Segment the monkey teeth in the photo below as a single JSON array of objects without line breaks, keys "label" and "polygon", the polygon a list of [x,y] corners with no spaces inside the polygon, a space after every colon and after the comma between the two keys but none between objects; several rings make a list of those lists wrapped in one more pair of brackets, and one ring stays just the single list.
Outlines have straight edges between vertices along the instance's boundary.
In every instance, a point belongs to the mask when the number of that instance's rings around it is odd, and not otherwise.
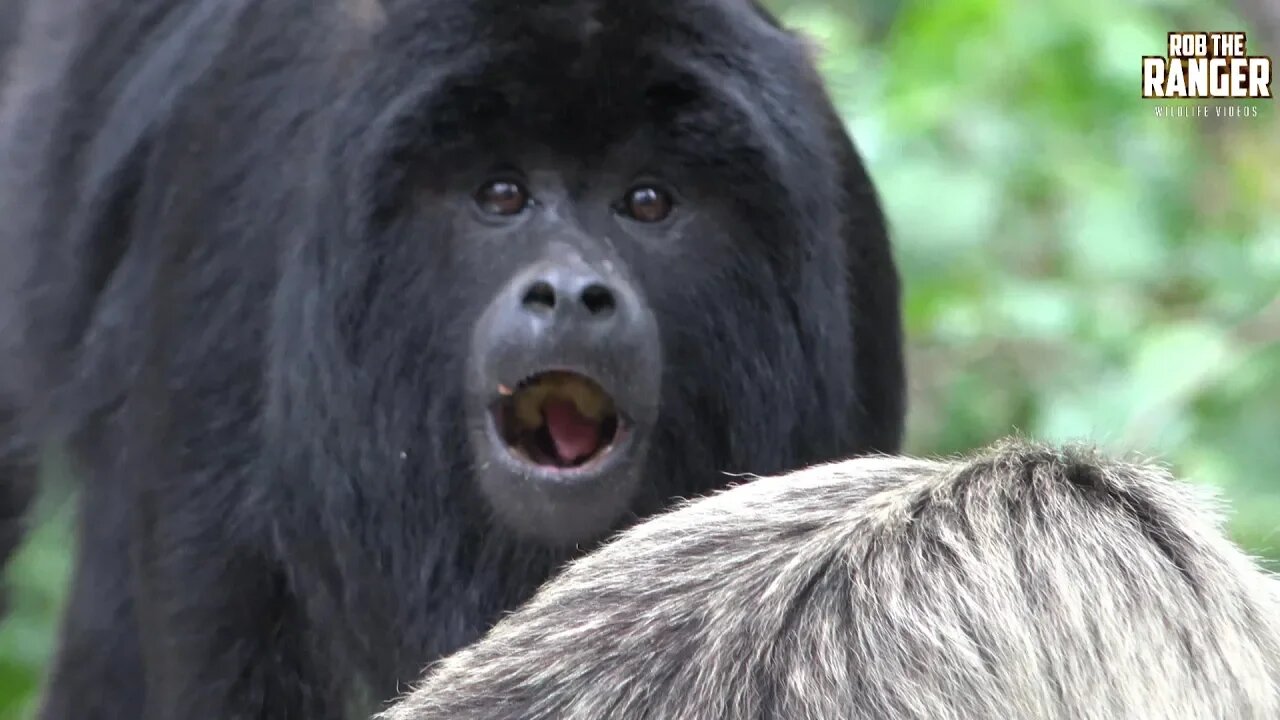
[{"label": "monkey teeth", "polygon": [[549,400],[561,399],[571,401],[582,418],[601,424],[613,409],[610,397],[588,380],[581,376],[564,373],[555,373],[536,377],[513,394],[517,419],[524,430],[535,430],[542,426],[545,420],[543,410]]},{"label": "monkey teeth", "polygon": [[537,465],[564,468],[579,466],[610,451],[619,430],[619,418],[612,398],[591,379],[574,373],[557,371],[539,374],[519,383],[514,389],[504,384],[498,386],[498,401],[494,408],[494,418],[501,436],[511,450],[524,459]]}]

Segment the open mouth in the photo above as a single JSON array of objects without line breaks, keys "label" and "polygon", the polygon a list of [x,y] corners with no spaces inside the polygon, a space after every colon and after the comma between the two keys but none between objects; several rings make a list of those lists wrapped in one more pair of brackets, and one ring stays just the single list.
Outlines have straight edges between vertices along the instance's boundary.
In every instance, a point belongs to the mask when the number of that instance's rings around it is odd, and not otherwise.
[{"label": "open mouth", "polygon": [[625,433],[625,424],[615,406],[613,398],[594,381],[584,375],[567,371],[552,371],[532,375],[514,388],[499,387],[499,397],[490,410],[499,436],[513,456],[543,468],[558,470],[577,469],[597,463],[611,453]]}]

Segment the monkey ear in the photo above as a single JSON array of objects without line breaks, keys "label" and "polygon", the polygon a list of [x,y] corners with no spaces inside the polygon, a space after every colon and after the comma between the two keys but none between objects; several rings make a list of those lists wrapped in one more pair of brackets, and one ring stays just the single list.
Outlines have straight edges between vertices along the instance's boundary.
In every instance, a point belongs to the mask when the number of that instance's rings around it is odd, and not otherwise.
[{"label": "monkey ear", "polygon": [[852,442],[849,454],[885,453],[896,454],[901,448],[906,412],[906,370],[904,361],[900,279],[890,243],[889,228],[878,193],[822,78],[818,67],[825,49],[820,39],[811,33],[787,29],[800,51],[814,90],[828,98],[814,107],[834,154],[835,172],[834,182],[840,221],[839,233],[846,250],[846,271],[854,348],[851,371],[854,396],[849,414],[850,426],[846,431]]},{"label": "monkey ear", "polygon": [[[845,264],[854,356],[851,360],[853,397],[846,434],[850,442],[849,454],[897,453],[901,450],[907,407],[901,283],[890,239],[890,229],[880,198],[863,160],[833,103],[824,103],[821,110],[834,157],[839,230],[846,254]],[[811,71],[818,74],[814,64]]]},{"label": "monkey ear", "polygon": [[837,148],[837,187],[840,205],[840,232],[846,248],[846,264],[854,343],[853,373],[854,403],[850,416],[853,425],[848,431],[858,439],[856,453],[896,453],[900,451],[906,415],[906,373],[903,346],[900,278],[893,255],[889,228],[878,193],[863,162],[841,120],[833,111],[830,121],[833,146]]}]

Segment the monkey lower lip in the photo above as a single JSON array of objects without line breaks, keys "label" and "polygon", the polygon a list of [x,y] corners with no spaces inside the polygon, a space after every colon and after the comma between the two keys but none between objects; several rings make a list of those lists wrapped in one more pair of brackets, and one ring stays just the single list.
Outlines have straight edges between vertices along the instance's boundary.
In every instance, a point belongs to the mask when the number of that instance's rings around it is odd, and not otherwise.
[{"label": "monkey lower lip", "polygon": [[513,389],[504,385],[498,388],[499,397],[490,411],[498,433],[509,450],[519,459],[544,468],[560,470],[578,469],[597,462],[610,453],[623,434],[622,422],[611,397],[590,378],[577,373],[556,371],[533,375]]}]

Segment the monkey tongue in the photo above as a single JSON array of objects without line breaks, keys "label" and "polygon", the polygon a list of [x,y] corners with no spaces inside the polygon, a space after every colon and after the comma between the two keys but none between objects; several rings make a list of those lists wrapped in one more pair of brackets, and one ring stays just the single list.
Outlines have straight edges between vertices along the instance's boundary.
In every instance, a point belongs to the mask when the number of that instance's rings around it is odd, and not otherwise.
[{"label": "monkey tongue", "polygon": [[571,400],[552,398],[545,401],[542,409],[547,429],[555,448],[558,459],[561,463],[569,464],[591,455],[600,447],[600,428],[597,422],[583,416]]}]

